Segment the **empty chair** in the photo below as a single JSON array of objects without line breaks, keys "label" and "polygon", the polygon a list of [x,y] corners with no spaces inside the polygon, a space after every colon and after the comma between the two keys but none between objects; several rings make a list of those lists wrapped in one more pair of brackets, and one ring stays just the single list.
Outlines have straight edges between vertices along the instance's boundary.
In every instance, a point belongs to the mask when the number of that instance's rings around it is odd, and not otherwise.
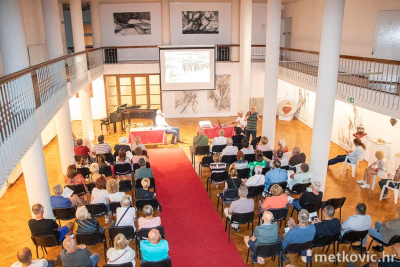
[{"label": "empty chair", "polygon": [[57,219],[60,227],[61,227],[61,220],[71,220],[75,218],[75,214],[76,212],[75,207],[71,207],[67,208],[53,208],[53,213],[55,217],[56,221]]},{"label": "empty chair", "polygon": [[77,173],[82,175],[85,178],[89,178],[90,174],[89,168],[85,167],[80,167],[82,168],[77,168]]},{"label": "empty chair", "polygon": [[228,166],[235,162],[237,159],[236,155],[224,155],[223,157],[222,155],[221,162],[226,164]]},{"label": "empty chair", "polygon": [[212,153],[221,153],[222,151],[226,146],[227,145],[213,145],[212,148]]},{"label": "empty chair", "polygon": [[238,177],[238,178],[242,179],[246,179],[249,178],[250,170],[249,168],[244,168],[246,169],[237,169]]},{"label": "empty chair", "polygon": [[245,160],[249,161],[247,162],[252,162],[256,160],[255,158],[255,154],[245,154]]},{"label": "empty chair", "polygon": [[37,258],[39,258],[38,249],[38,247],[41,247],[43,255],[42,259],[44,256],[44,254],[47,253],[46,247],[49,247],[62,246],[62,242],[60,242],[58,238],[54,235],[48,235],[46,236],[31,236],[32,241],[34,244],[36,248],[36,252]]},{"label": "empty chair", "polygon": [[106,256],[107,246],[105,236],[100,231],[96,231],[96,232],[86,234],[78,234],[78,233],[75,235],[76,239],[76,241],[78,245],[83,244],[87,246],[94,245],[101,243],[103,243],[104,251],[104,259],[106,263]]},{"label": "empty chair", "polygon": [[104,167],[100,167],[99,170],[99,174],[103,174],[107,177],[112,177],[113,175],[112,176],[112,171],[111,166],[102,166]]},{"label": "empty chair", "polygon": [[228,179],[228,172],[224,171],[226,172],[212,173],[211,172],[211,177],[207,179],[207,190],[209,193],[210,199],[211,197],[211,184],[220,184],[224,183],[224,181]]},{"label": "empty chair", "polygon": [[340,233],[335,234],[330,236],[319,236],[314,238],[313,243],[313,247],[321,247],[324,249],[325,245],[326,246],[328,247],[326,251],[327,253],[329,250],[330,245],[333,245],[333,255],[335,255],[335,263],[336,261],[336,242],[339,242],[339,239]]},{"label": "empty chair", "polygon": [[195,153],[192,154],[192,163],[194,167],[196,164],[196,156],[199,155],[208,155],[210,150],[210,147],[208,146],[197,146],[195,149]]},{"label": "empty chair", "polygon": [[[133,189],[131,180],[120,180],[119,183],[119,192],[126,192],[130,191],[132,196],[132,200],[133,198]],[[126,164],[129,165],[131,164]]]},{"label": "empty chair", "polygon": [[[337,249],[338,252],[339,250],[339,244],[350,244],[350,248],[352,247],[353,243],[357,242],[361,242],[359,243],[362,244],[362,240],[365,238],[368,233],[368,230],[362,231],[354,231],[350,230],[346,232],[345,232],[342,237],[339,241]],[[362,256],[363,251],[362,248],[360,251]]]},{"label": "empty chair", "polygon": [[246,263],[248,263],[249,256],[251,251],[252,257],[252,266],[254,266],[254,259],[257,259],[257,257],[268,258],[266,257],[271,257],[274,262],[275,258],[278,254],[278,258],[281,251],[282,243],[281,241],[277,241],[279,242],[268,244],[258,244],[254,252],[249,246],[248,250]]},{"label": "empty chair", "polygon": [[[251,237],[253,234],[253,227],[254,211],[247,213],[237,213],[233,212],[231,216],[231,218],[227,217],[226,218],[225,232],[226,231],[228,227],[228,241],[230,244],[230,234],[232,226],[233,223],[241,225],[242,224],[247,224],[248,226],[247,228],[249,229],[250,222],[251,224]],[[229,223],[229,228],[228,226]]]},{"label": "empty chair", "polygon": [[267,158],[271,160],[272,160],[273,156],[273,152],[271,151],[263,151],[263,155]]},{"label": "empty chair", "polygon": [[226,204],[230,204],[231,202],[236,200],[239,199],[238,190],[239,189],[227,189],[222,193],[218,195],[217,208],[218,211],[220,199],[221,199],[221,218],[223,218],[223,210],[224,212],[223,206]]}]

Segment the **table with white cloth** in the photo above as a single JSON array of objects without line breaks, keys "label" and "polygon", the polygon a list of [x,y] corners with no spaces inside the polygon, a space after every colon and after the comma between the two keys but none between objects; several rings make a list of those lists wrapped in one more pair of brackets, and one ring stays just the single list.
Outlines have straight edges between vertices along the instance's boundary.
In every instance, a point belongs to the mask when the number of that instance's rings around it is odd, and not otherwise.
[{"label": "table with white cloth", "polygon": [[135,139],[136,137],[140,137],[141,139],[141,143],[146,144],[159,143],[163,144],[167,144],[167,136],[165,133],[165,129],[163,128],[157,128],[144,127],[140,128],[131,128],[130,130],[129,137],[129,141],[130,145],[135,143]]}]

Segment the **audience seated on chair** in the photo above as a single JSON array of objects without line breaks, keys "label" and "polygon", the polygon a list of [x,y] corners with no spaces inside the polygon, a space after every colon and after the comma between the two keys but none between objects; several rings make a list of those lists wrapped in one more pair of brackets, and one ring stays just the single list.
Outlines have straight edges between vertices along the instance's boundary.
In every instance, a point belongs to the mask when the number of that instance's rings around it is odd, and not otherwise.
[{"label": "audience seated on chair", "polygon": [[336,218],[333,218],[333,217],[335,213],[335,209],[332,205],[327,205],[323,210],[323,216],[322,220],[321,220],[317,218],[313,221],[311,223],[315,225],[316,231],[314,240],[315,239],[321,236],[331,236],[340,233],[341,229],[341,225],[340,221]]},{"label": "audience seated on chair", "polygon": [[244,153],[245,154],[254,154],[255,152],[253,146],[251,146],[249,140],[245,138],[243,138],[241,143],[243,148],[240,151]]},{"label": "audience seated on chair", "polygon": [[90,155],[94,154],[92,153],[93,149],[93,145],[89,138],[83,138],[83,146],[84,146],[88,147],[90,151],[89,155]]},{"label": "audience seated on chair", "polygon": [[202,128],[199,128],[197,134],[193,139],[193,143],[190,147],[191,154],[193,155],[195,152],[196,147],[201,146],[208,146],[209,142],[209,137],[205,135],[204,136],[204,132]]},{"label": "audience seated on chair", "polygon": [[76,214],[76,218],[75,223],[77,224],[77,228],[76,233],[81,234],[87,234],[99,231],[103,234],[104,230],[100,225],[97,219],[98,218],[91,218],[91,216],[86,207],[87,206],[82,206],[77,209]]},{"label": "audience seated on chair", "polygon": [[238,151],[238,147],[234,146],[233,147],[233,142],[232,138],[228,138],[226,143],[227,145],[222,151],[221,155],[223,156],[226,155],[226,156],[231,155],[236,155]]},{"label": "audience seated on chair", "polygon": [[145,216],[146,217],[139,217],[138,222],[138,227],[139,229],[144,228],[153,228],[161,225],[161,219],[158,215],[158,217],[153,217],[153,207],[150,205],[145,205],[142,210]]},{"label": "audience seated on chair", "polygon": [[366,148],[365,144],[363,143],[362,143],[361,139],[357,138],[356,137],[353,141],[354,144],[356,148],[354,149],[356,150],[345,150],[346,154],[344,155],[339,155],[336,157],[328,161],[328,166],[332,165],[345,161],[345,158],[348,157],[348,162],[352,164],[356,164],[357,163],[360,156],[361,155],[363,154]]},{"label": "audience seated on chair", "polygon": [[121,207],[116,208],[116,221],[115,226],[133,226],[134,230],[135,228],[136,230],[134,222],[136,215],[136,211],[134,207],[131,207],[131,200],[130,196],[127,195],[122,198],[121,203],[120,201]]},{"label": "audience seated on chair", "polygon": [[[290,165],[289,164],[288,159],[283,157],[284,153],[282,150],[277,150],[276,152],[275,150],[274,157],[272,158],[279,160],[281,163],[281,167],[286,166]],[[272,160],[270,163],[270,167],[272,168]]]},{"label": "audience seated on chair", "polygon": [[303,163],[305,163],[306,159],[306,155],[303,153],[301,153],[301,151],[299,147],[294,147],[290,158],[289,160],[289,164],[290,166],[294,166]]},{"label": "audience seated on chair", "polygon": [[61,227],[52,219],[46,219],[43,217],[44,213],[44,208],[40,203],[32,205],[32,211],[35,217],[36,218],[28,220],[28,225],[30,229],[32,236],[38,236],[55,235],[58,240],[62,241],[66,236],[71,234],[73,229],[73,222],[68,222],[65,226]]},{"label": "audience seated on chair", "polygon": [[140,167],[140,169],[137,169],[135,172],[136,179],[141,179],[147,177],[155,178],[154,177],[154,176],[151,168],[147,168],[146,166],[146,162],[144,158],[140,158],[138,161],[138,163]]},{"label": "audience seated on chair", "polygon": [[237,155],[237,161],[236,161],[232,164],[230,166],[229,170],[234,169],[238,170],[241,169],[246,169],[248,165],[247,159],[246,161],[245,159],[245,155],[242,151],[238,151]]},{"label": "audience seated on chair", "polygon": [[77,146],[75,147],[74,148],[74,154],[77,155],[82,155],[90,157],[91,153],[90,149],[86,146],[83,145],[83,140],[79,138],[76,142],[77,142]]},{"label": "audience seated on chair", "polygon": [[102,175],[96,180],[95,184],[96,186],[97,187],[93,188],[91,195],[91,204],[98,204],[103,203],[101,204],[106,204],[108,203],[107,199],[109,195],[109,194],[106,189],[106,185],[107,181],[105,176],[103,175]]},{"label": "audience seated on chair", "polygon": [[91,173],[91,180],[92,182],[96,182],[97,179],[102,176],[99,172],[99,167],[98,163],[92,163],[89,168],[89,169]]},{"label": "audience seated on chair", "polygon": [[[232,213],[248,213],[254,211],[254,201],[253,199],[249,199],[247,198],[248,192],[248,190],[246,186],[240,186],[238,191],[239,199],[232,202],[229,208],[225,208],[224,210],[225,216],[231,219]],[[240,231],[239,227],[237,223],[232,223],[232,228],[237,231]]]},{"label": "audience seated on chair", "polygon": [[141,139],[138,135],[136,138],[135,136],[135,142],[136,143],[132,144],[132,151],[133,151],[138,147],[139,147],[143,150],[146,150],[145,145],[141,143]]},{"label": "audience seated on chair", "polygon": [[380,176],[381,177],[386,177],[386,173],[388,168],[388,163],[386,159],[385,158],[384,152],[380,151],[375,151],[375,156],[377,160],[371,164],[365,169],[363,179],[357,181],[357,183],[359,183],[361,188],[366,189],[370,188],[370,184],[369,186],[371,176],[376,175]]},{"label": "audience seated on chair", "polygon": [[138,160],[141,158],[145,159],[146,163],[147,162],[149,161],[147,156],[143,155],[142,154],[142,149],[140,147],[136,147],[134,151],[134,155],[132,157],[132,164],[138,163]]},{"label": "audience seated on chair", "polygon": [[[400,266],[400,243],[397,243],[392,246],[392,254],[386,253],[384,258],[377,259],[377,261],[371,261],[367,264],[363,266],[374,267],[396,267]],[[387,260],[390,259],[390,261]]]},{"label": "audience seated on chair", "polygon": [[53,261],[53,260],[40,259],[34,260],[32,258],[32,253],[30,249],[26,247],[22,247],[17,253],[17,255],[18,261],[12,264],[11,267],[29,267],[27,266],[35,267],[39,267],[56,266],[60,263],[57,259]]},{"label": "audience seated on chair", "polygon": [[[247,187],[264,185],[265,183],[265,177],[262,173],[263,166],[258,165],[256,166],[255,167],[255,171],[254,175],[247,179],[242,179],[243,185],[244,183]],[[258,151],[260,150],[255,150]]]},{"label": "audience seated on chair", "polygon": [[[375,229],[370,228],[368,232],[371,237],[374,237],[382,241],[387,244],[388,244],[391,239],[392,238],[397,235],[400,236],[400,205],[396,207],[396,211],[399,217],[395,219],[388,221],[379,222],[379,221],[375,223]],[[382,252],[383,250],[382,244],[377,243],[377,245],[372,248],[377,251]]]},{"label": "audience seated on chair", "polygon": [[77,167],[80,168],[88,168],[90,167],[89,158],[87,157],[83,157],[81,158],[79,163],[77,163]]},{"label": "audience seated on chair", "polygon": [[55,195],[51,196],[50,199],[51,204],[52,208],[66,208],[73,207],[79,205],[79,206],[84,205],[83,201],[80,197],[76,195],[72,195],[72,196],[68,198],[62,196],[63,190],[62,185],[58,184],[52,188]]},{"label": "audience seated on chair", "polygon": [[93,149],[93,153],[96,155],[100,154],[104,154],[111,153],[111,149],[112,150],[109,144],[104,142],[104,135],[100,135],[98,138],[98,141],[99,143],[95,145]]},{"label": "audience seated on chair", "polygon": [[92,253],[88,250],[84,244],[76,245],[75,240],[71,237],[66,237],[63,243],[63,248],[60,254],[61,259],[63,266],[89,266],[96,267],[100,257],[99,253]]},{"label": "audience seated on chair", "polygon": [[241,142],[244,137],[242,129],[241,129],[237,127],[235,129],[235,134],[236,135],[232,136],[232,139],[233,143],[237,144],[241,143]]},{"label": "audience seated on chair", "polygon": [[69,165],[67,169],[67,172],[65,180],[66,185],[72,185],[83,184],[86,190],[86,185],[85,179],[82,175],[82,174],[77,173],[77,169],[75,165],[71,164],[73,165]]},{"label": "audience seated on chair", "polygon": [[263,151],[263,152],[268,151],[272,150],[271,149],[268,144],[269,141],[267,137],[266,136],[262,136],[261,140],[259,141],[262,143],[257,145],[257,149]]},{"label": "audience seated on chair", "polygon": [[222,129],[219,130],[219,135],[218,137],[214,137],[211,144],[210,149],[211,152],[212,150],[212,146],[217,145],[226,145],[227,143],[227,139],[228,138],[224,137],[225,131]]},{"label": "audience seated on chair", "polygon": [[[378,183],[382,191],[384,185],[386,185],[387,181],[391,180],[395,182],[400,180],[400,165],[396,170],[394,175],[389,174],[387,175],[389,179],[381,179]],[[388,189],[386,187],[385,190],[383,197],[382,195],[382,199],[387,199],[390,197],[388,193]],[[397,185],[393,183],[389,183],[390,188],[391,187],[393,187],[397,186]]]},{"label": "audience seated on chair", "polygon": [[106,185],[106,189],[108,193],[108,201],[109,203],[114,202],[120,202],[125,195],[126,195],[125,192],[119,192],[119,182],[115,179],[111,179],[108,179]]},{"label": "audience seated on chair", "polygon": [[275,183],[280,183],[288,180],[287,171],[285,170],[280,168],[281,166],[281,162],[278,160],[274,160],[273,163],[273,169],[269,171],[265,174],[265,187],[264,191],[268,192],[269,186]]},{"label": "audience seated on chair", "polygon": [[[363,231],[367,230],[371,227],[372,223],[372,221],[370,215],[366,214],[367,210],[366,204],[362,203],[358,203],[356,206],[355,210],[356,214],[353,215],[348,217],[342,224],[341,238],[347,231],[351,230],[356,231]],[[366,246],[367,236],[362,240],[362,247],[361,245],[357,246],[353,246],[353,249],[361,249],[366,250]]]},{"label": "audience seated on chair", "polygon": [[241,179],[238,178],[238,174],[236,169],[230,169],[229,174],[229,178],[225,180],[225,183],[223,192],[220,194],[222,195],[224,191],[225,191],[228,189],[239,189],[242,183]]},{"label": "audience seated on chair", "polygon": [[284,140],[283,138],[279,140],[277,144],[278,145],[278,149],[276,150],[280,150],[284,153],[289,152],[288,146],[286,144],[285,138]]},{"label": "audience seated on chair", "polygon": [[129,242],[124,235],[125,234],[120,233],[119,234],[115,236],[113,244],[114,244],[114,247],[110,247],[107,252],[108,264],[117,264],[132,263],[133,266],[135,266],[135,251],[129,246]]},{"label": "audience seated on chair", "polygon": [[143,240],[140,244],[140,248],[142,256],[142,262],[149,261],[159,261],[164,259],[169,258],[168,253],[169,249],[168,242],[164,239],[162,239],[160,233],[158,229],[152,229],[148,234],[148,240]]},{"label": "audience seated on chair", "polygon": [[124,148],[126,152],[127,151],[131,151],[131,148],[128,143],[129,141],[127,137],[125,136],[121,136],[123,137],[119,138],[119,144],[116,144],[114,147],[114,154],[118,154],[121,148]]},{"label": "audience seated on chair", "polygon": [[264,202],[260,205],[261,209],[265,210],[287,208],[288,206],[288,201],[287,194],[283,192],[282,188],[279,184],[275,184],[270,187],[271,196],[265,198]]},{"label": "audience seated on chair", "polygon": [[251,162],[248,163],[248,167],[250,170],[250,175],[254,174],[253,173],[254,168],[257,166],[262,166],[260,167],[265,168],[267,165],[267,159],[263,156],[263,152],[262,151],[257,149],[256,151],[255,149],[255,161]]},{"label": "audience seated on chair", "polygon": [[306,183],[310,182],[313,176],[314,175],[310,172],[309,171],[309,165],[306,163],[302,163],[300,166],[300,172],[291,174],[289,177],[288,182],[288,187],[291,191],[293,187],[293,186],[298,183]]},{"label": "audience seated on chair", "polygon": [[116,158],[116,164],[130,164],[131,162],[131,160],[126,156],[126,152],[125,148],[121,148],[118,153],[118,156]]},{"label": "audience seated on chair", "polygon": [[284,250],[288,244],[293,243],[302,243],[310,241],[314,239],[315,234],[316,230],[314,225],[308,223],[309,221],[309,213],[307,210],[303,209],[299,212],[298,217],[299,223],[297,226],[293,218],[290,218],[288,222],[288,227],[289,225],[290,229],[287,233],[283,235],[283,241],[282,246]]},{"label": "audience seated on chair", "polygon": [[[247,247],[251,247],[252,250],[255,251],[258,244],[267,244],[274,243],[279,241],[278,230],[278,225],[272,222],[274,218],[272,213],[268,211],[265,211],[262,218],[264,223],[258,226],[254,229],[254,233],[252,237],[248,236],[244,236],[244,241]],[[257,261],[260,264],[264,264],[264,260],[262,257],[258,257],[258,259],[253,259],[253,261]]]},{"label": "audience seated on chair", "polygon": [[321,183],[317,181],[313,181],[309,188],[311,190],[309,191],[303,192],[300,197],[299,199],[294,199],[292,203],[292,205],[298,210],[302,210],[300,209],[304,208],[305,204],[310,204],[320,202],[322,202],[323,196],[323,192],[320,191],[321,185]]},{"label": "audience seated on chair", "polygon": [[221,163],[221,155],[218,153],[214,153],[213,156],[213,163],[210,163],[210,169],[212,173],[217,173],[226,171],[226,163]]},{"label": "audience seated on chair", "polygon": [[144,178],[140,180],[142,187],[143,188],[138,188],[136,191],[136,198],[139,199],[151,199],[155,197],[157,193],[149,191],[150,183],[150,179],[148,178]]},{"label": "audience seated on chair", "polygon": [[102,154],[98,155],[97,155],[95,159],[95,163],[97,163],[100,169],[102,167],[110,166],[110,163],[106,161],[106,159],[104,155]]}]

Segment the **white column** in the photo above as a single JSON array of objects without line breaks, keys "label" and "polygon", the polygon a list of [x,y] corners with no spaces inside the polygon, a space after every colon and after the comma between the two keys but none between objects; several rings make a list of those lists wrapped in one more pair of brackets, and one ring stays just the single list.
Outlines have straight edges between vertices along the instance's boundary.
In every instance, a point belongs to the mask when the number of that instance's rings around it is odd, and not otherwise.
[{"label": "white column", "polygon": [[22,16],[19,1],[3,0],[0,3],[0,46],[2,59],[4,67],[4,73],[5,75],[16,72],[29,67],[30,65],[26,41]]},{"label": "white column", "polygon": [[327,164],[329,156],[332,127],[334,111],[335,97],[337,85],[337,79],[340,51],[341,35],[343,20],[345,0],[325,0],[324,5],[320,47],[318,75],[316,101],[314,117],[310,163],[310,169],[313,173],[314,179],[320,181],[322,185],[322,191],[325,187],[327,168]]},{"label": "white column", "polygon": [[[236,44],[236,45],[240,43],[240,0],[231,0],[231,44]],[[240,51],[239,47],[231,47],[231,61],[239,61],[239,57]]]},{"label": "white column", "polygon": [[102,47],[102,37],[101,28],[100,9],[100,5],[99,0],[91,0],[90,4],[91,18],[92,33],[93,43],[93,47],[95,48]]},{"label": "white column", "polygon": [[266,39],[265,66],[264,98],[264,104],[263,123],[262,130],[263,136],[267,136],[269,140],[270,146],[274,147],[275,141],[276,114],[277,110],[277,93],[278,81],[279,59],[280,34],[281,14],[281,0],[268,0],[267,5]]},{"label": "white column", "polygon": [[239,98],[239,108],[246,112],[249,110],[249,104],[251,88],[251,52],[252,12],[252,0],[241,0],[240,13],[240,75]]},{"label": "white column", "polygon": [[[75,52],[85,51],[85,45],[83,25],[82,8],[81,4],[81,0],[70,0],[71,24],[72,22],[73,39]],[[90,98],[89,85],[84,85],[79,92],[80,99],[81,115],[83,134],[83,138],[89,138],[90,140],[94,140],[94,136],[92,115]]]},{"label": "white column", "polygon": [[[63,51],[62,36],[60,30],[60,26],[61,22],[58,10],[58,0],[42,0],[43,20],[44,20],[46,41],[47,51],[49,60],[63,56]],[[68,165],[75,163],[74,157],[73,146],[72,131],[69,104],[67,101],[56,115],[56,124],[60,153],[62,172],[65,176]]]},{"label": "white column", "polygon": [[28,151],[23,157],[21,162],[24,173],[24,177],[27,191],[30,208],[35,204],[39,203],[43,205],[45,210],[44,217],[48,219],[54,219],[51,206],[49,186],[47,176],[46,170],[44,162],[44,156],[42,146],[41,138],[39,137]]},{"label": "white column", "polygon": [[165,45],[169,45],[171,44],[170,25],[170,1],[168,0],[161,0],[161,11],[162,31],[162,44]]}]

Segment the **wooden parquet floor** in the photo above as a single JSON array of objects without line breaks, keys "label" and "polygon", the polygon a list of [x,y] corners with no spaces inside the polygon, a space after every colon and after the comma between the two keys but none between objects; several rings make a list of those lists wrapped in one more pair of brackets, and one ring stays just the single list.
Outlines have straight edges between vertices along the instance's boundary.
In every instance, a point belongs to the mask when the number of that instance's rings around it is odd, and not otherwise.
[{"label": "wooden parquet floor", "polygon": [[[7,191],[0,200],[0,266],[9,266],[16,261],[16,251],[23,246],[30,247],[35,255],[35,249],[30,237],[30,233],[27,222],[30,218],[30,211],[23,175]],[[328,170],[326,187],[324,195],[324,200],[334,197],[348,197],[342,211],[342,221],[348,216],[354,214],[355,205],[359,202],[365,202],[368,208],[367,212],[371,215],[373,222],[392,219],[396,217],[395,206],[392,195],[389,200],[379,201],[380,190],[378,186],[374,191],[360,189],[351,176],[350,170],[339,176],[341,164],[337,164]],[[304,124],[297,120],[289,121],[277,121],[276,140],[284,137],[290,150],[295,146],[300,146],[308,158],[310,154],[312,130]],[[64,178],[62,174],[57,137],[44,148],[45,160],[50,189],[58,183],[64,184]],[[182,139],[186,143],[178,145],[184,149],[190,161],[189,147],[196,132],[198,121],[203,120],[215,121],[215,118],[189,118],[187,119],[167,119],[169,124],[180,127]],[[235,243],[245,262],[248,248],[243,244],[243,237],[251,232],[243,227],[241,232],[233,232],[231,242]],[[116,134],[107,134],[103,126],[103,132],[106,136],[105,141],[113,145],[126,133],[119,128]],[[89,248],[93,251],[100,253],[101,257],[98,265],[103,266],[104,258],[102,245],[100,244]],[[331,142],[330,157],[343,153],[343,149]],[[81,124],[79,120],[72,123],[73,130],[77,137],[82,136]],[[298,266],[306,266],[297,256],[290,256],[291,264]],[[61,249],[57,248],[49,248],[46,258],[54,258]],[[217,189],[213,186],[212,202],[216,207],[217,200],[216,193],[221,192],[222,188]],[[100,121],[95,121],[95,136],[101,134]],[[204,170],[201,179],[205,187],[209,172]],[[355,178],[359,180],[367,163],[363,161],[360,165],[361,172]],[[277,262],[268,261],[262,266],[277,266]],[[176,145],[159,145],[157,149],[176,147]],[[315,266],[332,266],[332,263],[314,263]],[[233,116],[220,119],[222,121],[233,121]],[[342,245],[340,250],[348,251],[348,245]],[[148,146],[148,149],[156,148],[158,146]],[[100,218],[100,223],[104,226],[104,220]],[[319,253],[320,249],[314,249],[314,253]],[[257,132],[261,133],[261,123]],[[225,224],[225,216],[221,222]],[[279,233],[284,233],[282,227]],[[133,240],[130,245],[134,248]],[[351,249],[349,253],[356,253]],[[340,262],[338,266],[345,266]],[[198,164],[195,169],[198,173]],[[256,215],[254,222],[257,225]],[[390,248],[385,251],[390,253]],[[137,261],[137,267],[141,262]],[[199,162],[200,156],[196,161]]]}]

